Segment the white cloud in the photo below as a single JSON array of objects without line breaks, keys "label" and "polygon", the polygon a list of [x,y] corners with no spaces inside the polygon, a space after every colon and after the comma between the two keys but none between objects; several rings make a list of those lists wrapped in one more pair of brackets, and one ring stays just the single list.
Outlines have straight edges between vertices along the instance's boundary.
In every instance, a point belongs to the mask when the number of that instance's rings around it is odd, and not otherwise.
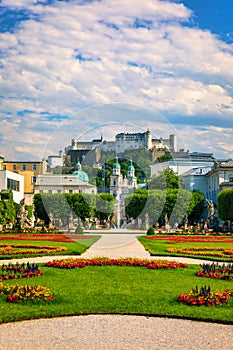
[{"label": "white cloud", "polygon": [[[46,135],[59,125],[59,121],[44,119],[42,111],[52,114],[73,115],[85,106],[104,103],[110,104],[118,101],[143,106],[166,115],[180,115],[184,122],[190,123],[188,118],[198,115],[208,119],[212,115],[229,121],[233,111],[232,95],[233,55],[233,48],[220,40],[208,31],[184,26],[182,22],[189,22],[193,13],[182,4],[177,4],[167,1],[148,0],[144,1],[135,0],[133,6],[131,1],[122,0],[116,1],[108,0],[89,2],[72,1],[68,2],[55,2],[49,6],[37,5],[34,0],[20,1],[3,0],[2,5],[14,8],[27,8],[40,16],[40,21],[32,18],[24,22],[12,33],[0,33],[0,42],[3,67],[0,71],[0,87],[3,97],[0,111],[3,117],[7,112],[11,112],[13,124],[18,126],[19,136],[13,133],[15,140],[20,143],[20,136],[35,131],[38,126],[41,134]],[[96,116],[94,120],[87,115],[83,126],[97,122],[105,122],[107,118]],[[19,119],[17,112],[23,110],[32,110]],[[28,142],[34,150],[30,140],[25,136],[23,142]],[[110,121],[117,120],[118,116],[114,114]],[[135,22],[140,23],[140,28],[136,28]],[[6,125],[4,132],[9,132]],[[5,149],[6,156],[9,150]]]}]

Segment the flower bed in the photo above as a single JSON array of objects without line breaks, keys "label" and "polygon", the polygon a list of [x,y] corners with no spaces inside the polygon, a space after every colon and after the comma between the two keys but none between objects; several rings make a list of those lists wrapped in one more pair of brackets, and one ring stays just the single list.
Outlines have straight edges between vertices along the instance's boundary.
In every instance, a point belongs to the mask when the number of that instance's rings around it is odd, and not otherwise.
[{"label": "flower bed", "polygon": [[52,267],[69,269],[74,268],[82,268],[86,266],[104,266],[108,265],[113,266],[113,265],[120,266],[141,266],[146,267],[149,269],[174,268],[173,269],[181,267],[185,268],[189,265],[182,263],[172,262],[165,260],[154,260],[136,259],[132,258],[118,259],[112,259],[104,257],[98,257],[100,258],[86,259],[77,259],[71,258],[60,260],[54,260],[49,262],[45,264],[45,266]]},{"label": "flower bed", "polygon": [[21,264],[15,263],[17,264],[13,264],[9,263],[11,264],[5,265],[3,264],[1,268],[0,275],[0,280],[16,279],[21,278],[30,278],[40,276],[42,275],[42,270],[38,268],[38,265],[31,263],[33,264],[27,263],[28,264],[23,263]]},{"label": "flower bed", "polygon": [[184,242],[218,242],[229,243],[233,243],[233,239],[229,239],[229,237],[227,236],[183,236],[146,236],[146,239],[153,240],[165,240],[171,242],[177,243]]},{"label": "flower bed", "polygon": [[0,246],[0,256],[3,255],[11,255],[28,254],[26,255],[33,254],[39,254],[37,253],[44,254],[50,254],[50,253],[66,251],[67,249],[66,247],[56,246],[57,247],[51,246],[47,246],[29,245],[15,244],[1,243]]},{"label": "flower bed", "polygon": [[196,273],[197,276],[201,277],[214,278],[228,280],[232,280],[233,278],[233,264],[227,264],[219,265],[218,263],[214,263],[210,264],[206,263],[201,265],[202,269],[203,270],[198,270]]},{"label": "flower bed", "polygon": [[15,241],[26,240],[44,241],[63,242],[73,242],[74,240],[92,238],[92,236],[86,235],[68,234],[70,235],[62,234],[38,234],[40,233],[30,234],[27,233],[23,234],[14,234],[16,235],[8,234],[0,235],[0,240],[17,240]]},{"label": "flower bed", "polygon": [[203,305],[208,306],[221,305],[225,303],[228,303],[229,297],[233,295],[233,292],[229,292],[229,290],[227,289],[223,291],[211,292],[211,291],[210,287],[205,287],[207,286],[201,287],[199,291],[197,285],[196,288],[186,294],[180,294],[178,298],[178,301],[184,303],[188,305],[192,305],[199,306]]},{"label": "flower bed", "polygon": [[54,299],[53,294],[52,296],[51,290],[46,287],[42,286],[25,286],[17,284],[13,285],[5,285],[2,283],[0,283],[0,293],[1,295],[5,295],[7,296],[6,300],[7,302],[16,303],[21,303],[29,301],[37,302],[40,301],[50,301]]},{"label": "flower bed", "polygon": [[219,248],[202,247],[198,248],[195,247],[191,248],[171,248],[167,249],[167,252],[172,253],[177,253],[187,255],[196,255],[201,256],[199,255],[206,256],[214,256],[224,258],[233,258],[233,249]]}]

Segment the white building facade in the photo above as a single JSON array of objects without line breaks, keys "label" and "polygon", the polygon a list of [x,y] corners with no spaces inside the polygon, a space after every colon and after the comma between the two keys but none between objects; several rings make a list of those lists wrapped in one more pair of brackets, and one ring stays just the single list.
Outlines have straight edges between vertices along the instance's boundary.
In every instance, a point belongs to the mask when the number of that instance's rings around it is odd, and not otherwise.
[{"label": "white building facade", "polygon": [[212,154],[204,153],[192,152],[194,153],[189,153],[189,157],[179,158],[175,158],[168,161],[162,162],[161,163],[157,162],[151,165],[151,176],[156,175],[160,172],[164,170],[169,168],[179,175],[182,175],[193,169],[209,168],[213,167],[215,163],[215,159],[214,159]]},{"label": "white building facade", "polygon": [[70,174],[46,174],[44,175],[38,175],[36,180],[35,187],[35,193],[49,193],[53,194],[58,193],[80,193],[97,194],[97,188],[93,185],[86,181],[80,180],[76,175]]},{"label": "white building facade", "polygon": [[0,191],[3,190],[12,190],[13,195],[13,199],[15,203],[19,204],[22,199],[24,199],[24,176],[7,170],[0,170]]},{"label": "white building facade", "polygon": [[231,188],[233,187],[233,162],[232,160],[230,161],[221,163],[217,166],[213,167],[210,172],[206,175],[207,181],[207,198],[212,200],[214,204],[217,204],[217,196],[219,192],[220,191],[224,189]]}]

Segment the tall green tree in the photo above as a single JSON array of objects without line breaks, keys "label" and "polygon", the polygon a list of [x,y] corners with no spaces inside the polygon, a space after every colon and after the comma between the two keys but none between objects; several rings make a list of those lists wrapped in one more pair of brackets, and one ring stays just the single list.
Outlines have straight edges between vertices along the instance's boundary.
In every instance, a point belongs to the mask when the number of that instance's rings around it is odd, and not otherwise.
[{"label": "tall green tree", "polygon": [[233,220],[233,189],[228,189],[220,191],[217,197],[218,216],[221,220],[225,221],[229,221],[232,222]]},{"label": "tall green tree", "polygon": [[204,195],[201,191],[195,190],[192,193],[192,195],[187,212],[189,220],[189,223],[194,224],[198,222],[203,218],[203,214],[205,207],[205,199]]},{"label": "tall green tree", "polygon": [[141,216],[144,214],[144,210],[146,203],[148,195],[148,191],[146,190],[137,190],[132,194],[128,194],[125,199],[125,211],[127,216],[136,219],[136,218]]},{"label": "tall green tree", "polygon": [[95,217],[99,219],[101,222],[108,221],[113,217],[114,213],[114,196],[108,193],[102,193],[96,195],[96,202]]},{"label": "tall green tree", "polygon": [[178,174],[173,171],[173,169],[168,168],[158,173],[158,175],[153,175],[149,181],[148,182],[148,188],[151,189],[165,190],[166,189],[177,189],[181,187],[182,183],[181,178]]},{"label": "tall green tree", "polygon": [[11,222],[14,224],[16,216],[16,205],[13,200],[13,194],[11,190],[2,190],[0,193],[0,199],[1,197],[0,204],[0,223],[4,225],[10,222]]}]

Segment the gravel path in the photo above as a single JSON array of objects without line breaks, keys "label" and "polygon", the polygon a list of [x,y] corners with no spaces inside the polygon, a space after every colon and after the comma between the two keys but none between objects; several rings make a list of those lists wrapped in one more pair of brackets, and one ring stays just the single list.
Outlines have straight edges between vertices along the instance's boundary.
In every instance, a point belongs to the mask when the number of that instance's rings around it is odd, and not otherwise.
[{"label": "gravel path", "polygon": [[233,330],[233,326],[229,325],[216,324],[186,320],[137,316],[105,315],[90,315],[86,316],[79,316],[49,319],[43,319],[31,321],[26,321],[18,323],[5,324],[0,326],[0,350],[71,350],[139,350],[195,350],[199,349],[208,350],[232,350],[233,346],[232,340]]},{"label": "gravel path", "polygon": [[[233,326],[213,323],[198,322],[189,320],[138,316],[108,315],[88,315],[86,316],[76,316],[18,322],[0,325],[0,350],[77,350],[171,350],[194,350],[198,349],[211,350],[233,350]],[[136,238],[136,234],[127,234],[106,234],[80,257],[88,258],[98,256],[106,256],[115,258],[124,257],[131,257],[173,260],[193,264],[201,264],[205,260],[171,257],[150,257],[148,252],[143,247]],[[55,259],[65,259],[64,255],[54,257],[42,257],[26,259],[16,259],[20,262],[46,262]],[[11,262],[8,260],[1,260],[0,264]]]}]

